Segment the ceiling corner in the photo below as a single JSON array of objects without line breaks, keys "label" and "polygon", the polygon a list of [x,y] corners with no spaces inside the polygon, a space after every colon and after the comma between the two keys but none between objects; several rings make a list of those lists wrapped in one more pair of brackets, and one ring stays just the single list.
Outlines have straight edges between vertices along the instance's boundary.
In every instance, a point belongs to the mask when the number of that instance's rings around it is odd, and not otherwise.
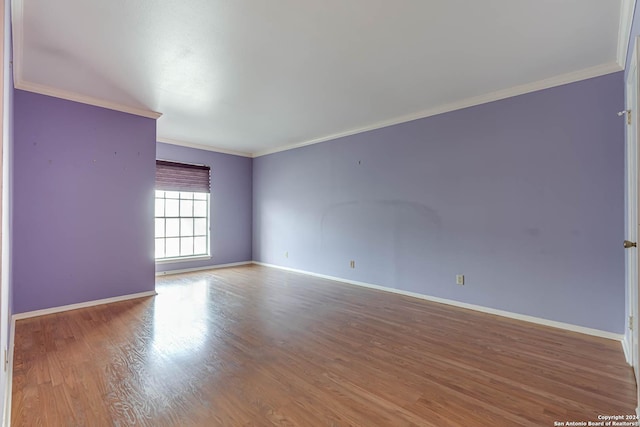
[{"label": "ceiling corner", "polygon": [[12,62],[14,86],[15,86],[22,81],[21,71],[23,48],[23,0],[11,0],[11,19],[12,41]]},{"label": "ceiling corner", "polygon": [[624,69],[626,65],[626,60],[628,49],[632,23],[636,4],[636,0],[621,0],[620,17],[618,33],[617,56],[617,63]]},{"label": "ceiling corner", "polygon": [[175,139],[158,136],[156,139],[158,143],[159,142],[169,144],[201,150],[233,155],[252,158],[255,156],[251,153],[240,151],[226,149],[207,145],[175,140]]},{"label": "ceiling corner", "polygon": [[12,0],[11,11],[13,67],[13,72],[14,88],[40,94],[77,102],[149,118],[153,119],[157,119],[162,116],[162,113],[151,110],[113,102],[103,99],[83,94],[65,90],[27,81],[23,77],[22,72],[24,41],[23,31],[24,25],[23,0]]}]

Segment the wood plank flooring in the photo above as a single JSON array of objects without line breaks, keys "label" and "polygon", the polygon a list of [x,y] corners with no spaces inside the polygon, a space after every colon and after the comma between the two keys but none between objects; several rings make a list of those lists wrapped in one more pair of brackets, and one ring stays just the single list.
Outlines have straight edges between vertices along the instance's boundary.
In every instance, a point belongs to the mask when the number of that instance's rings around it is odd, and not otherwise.
[{"label": "wood plank flooring", "polygon": [[625,363],[620,343],[447,306],[407,297],[258,266],[247,266],[157,278],[158,296],[22,320],[16,323],[13,387],[12,426],[500,426],[553,426],[555,421],[598,421],[598,415],[634,414],[636,388],[631,368]]}]

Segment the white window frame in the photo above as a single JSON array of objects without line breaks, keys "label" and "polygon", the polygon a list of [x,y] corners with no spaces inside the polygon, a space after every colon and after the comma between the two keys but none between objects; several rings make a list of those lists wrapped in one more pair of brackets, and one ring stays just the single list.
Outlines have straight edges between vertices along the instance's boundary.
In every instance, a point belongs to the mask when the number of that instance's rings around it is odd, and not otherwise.
[{"label": "white window frame", "polygon": [[[203,199],[196,199],[194,194],[206,194],[206,235],[206,253],[201,253],[189,255],[181,255],[161,258],[157,258],[157,251],[154,256],[156,264],[201,260],[211,259],[210,246],[210,218],[211,214],[210,209],[210,193],[183,191],[172,191],[156,190],[154,197],[154,224],[157,228],[156,222],[157,219],[164,219],[164,228],[162,237],[157,237],[157,230],[154,226],[154,243],[157,244],[157,239],[163,239],[165,244],[165,255],[166,253],[166,240],[171,238],[192,237],[203,237],[203,235],[198,235],[182,236],[182,219],[192,218],[193,220],[205,218],[201,216],[194,216],[193,205],[192,206],[192,216],[182,216],[182,210],[180,204],[180,200],[190,200],[193,202]],[[167,219],[178,219],[179,232],[177,236],[167,236]],[[166,200],[178,200],[178,216],[166,216]],[[163,200],[164,208],[164,215],[158,215],[157,208],[157,200]],[[181,198],[184,193],[192,194],[191,199]],[[167,197],[167,193],[173,193],[178,195],[178,197]],[[163,197],[158,197],[161,192]],[[195,229],[195,220],[193,226]]]}]

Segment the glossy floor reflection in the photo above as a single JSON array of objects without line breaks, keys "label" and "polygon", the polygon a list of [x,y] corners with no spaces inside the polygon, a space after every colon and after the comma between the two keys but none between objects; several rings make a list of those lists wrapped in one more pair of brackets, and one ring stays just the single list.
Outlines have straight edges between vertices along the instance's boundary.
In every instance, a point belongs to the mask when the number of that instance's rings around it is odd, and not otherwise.
[{"label": "glossy floor reflection", "polygon": [[620,343],[436,304],[416,299],[257,266],[249,266],[157,278],[157,296],[18,321],[16,325],[12,426],[240,426],[251,425],[474,426],[553,425],[554,421],[596,421],[599,414],[633,414],[635,406],[635,384],[631,369],[625,364]]}]

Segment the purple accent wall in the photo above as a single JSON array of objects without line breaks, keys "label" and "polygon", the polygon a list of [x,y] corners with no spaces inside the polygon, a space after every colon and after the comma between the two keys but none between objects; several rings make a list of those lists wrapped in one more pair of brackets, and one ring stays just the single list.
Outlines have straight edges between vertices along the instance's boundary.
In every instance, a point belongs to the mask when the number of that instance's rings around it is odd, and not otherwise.
[{"label": "purple accent wall", "polygon": [[153,290],[155,286],[153,250],[153,199],[156,127],[155,120],[28,92],[16,90],[14,99],[13,242],[13,309],[17,313]]},{"label": "purple accent wall", "polygon": [[[254,159],[254,260],[314,272],[617,333],[624,333],[623,187],[624,155],[623,124],[615,114],[623,104],[623,72],[604,76]],[[455,285],[455,274],[465,274],[465,286]],[[349,260],[356,260],[356,269],[349,269]]]},{"label": "purple accent wall", "polygon": [[162,143],[157,143],[155,156],[159,159],[209,165],[211,169],[210,225],[211,229],[210,243],[212,256],[210,260],[165,263],[156,265],[156,272],[211,266],[223,264],[252,261],[252,158],[243,157]]}]

